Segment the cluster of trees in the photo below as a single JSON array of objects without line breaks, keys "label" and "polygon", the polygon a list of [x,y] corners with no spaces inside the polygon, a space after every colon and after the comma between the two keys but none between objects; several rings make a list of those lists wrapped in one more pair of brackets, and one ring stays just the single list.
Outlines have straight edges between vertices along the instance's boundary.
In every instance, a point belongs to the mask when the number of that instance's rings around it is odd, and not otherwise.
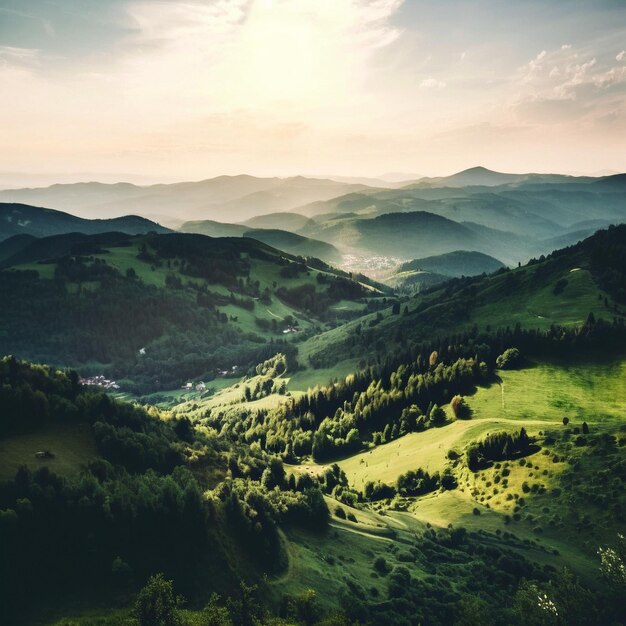
[{"label": "cluster of trees", "polygon": [[536,448],[533,444],[533,439],[529,437],[523,426],[517,434],[511,434],[504,431],[488,434],[482,441],[471,444],[467,450],[466,455],[467,464],[470,470],[475,471],[487,467],[494,461],[501,461],[521,457],[528,454]]},{"label": "cluster of trees", "polygon": [[396,484],[396,488],[398,493],[403,496],[418,496],[438,489],[440,483],[439,474],[430,475],[427,471],[420,469],[410,471],[398,477]]},{"label": "cluster of trees", "polygon": [[[316,460],[325,460],[357,451],[368,439],[376,444],[390,441],[405,434],[445,423],[446,415],[439,405],[449,402],[456,394],[469,392],[475,385],[488,379],[490,374],[486,365],[475,358],[457,358],[451,363],[442,362],[436,353],[431,352],[426,358],[419,356],[415,361],[402,364],[394,368],[382,366],[358,372],[337,383],[315,389],[263,415],[263,427],[266,433],[265,442],[271,441],[272,453],[286,453],[291,442],[295,455],[312,454]],[[248,417],[250,423],[243,423],[239,428],[246,433],[259,419],[258,415]]]}]

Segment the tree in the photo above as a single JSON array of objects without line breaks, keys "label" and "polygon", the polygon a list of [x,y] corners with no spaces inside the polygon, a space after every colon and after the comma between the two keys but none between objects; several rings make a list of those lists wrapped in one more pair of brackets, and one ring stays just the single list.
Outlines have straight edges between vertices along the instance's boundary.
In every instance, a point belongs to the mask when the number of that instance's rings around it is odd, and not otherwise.
[{"label": "tree", "polygon": [[432,408],[430,414],[430,420],[432,424],[436,425],[440,425],[446,422],[446,415],[445,411],[436,404]]},{"label": "tree", "polygon": [[207,604],[201,612],[200,622],[202,626],[234,626],[228,610],[225,606],[221,606],[219,601],[220,597],[215,593],[211,595]]},{"label": "tree", "polygon": [[496,358],[496,366],[500,369],[514,369],[520,365],[521,361],[521,354],[517,348],[512,347],[506,350],[500,355]]},{"label": "tree", "polygon": [[257,588],[255,585],[249,586],[241,580],[240,585],[240,599],[229,601],[230,614],[232,614],[233,622],[239,626],[255,626],[261,622],[262,613],[262,609],[256,597]]},{"label": "tree", "polygon": [[135,604],[134,613],[139,622],[140,626],[179,626],[181,622],[177,609],[182,600],[174,595],[173,584],[172,580],[166,580],[163,574],[159,573],[151,577],[145,587],[140,590]]},{"label": "tree", "polygon": [[616,547],[600,547],[598,551],[601,561],[600,569],[603,575],[609,582],[613,586],[623,593],[626,588],[626,542],[623,535],[618,534],[618,542]]},{"label": "tree", "polygon": [[567,416],[564,416],[562,420],[564,426],[567,426],[570,420],[569,419]]},{"label": "tree", "polygon": [[553,599],[540,589],[535,581],[522,580],[518,588],[514,598],[514,613],[520,625],[545,626],[558,625],[560,622],[558,609]]},{"label": "tree", "polygon": [[582,425],[582,430],[583,434],[589,434],[589,428],[587,422],[583,422]]},{"label": "tree", "polygon": [[455,626],[488,626],[493,623],[488,606],[484,601],[479,598],[471,596],[464,596],[459,603],[457,617],[455,622]]},{"label": "tree", "polygon": [[462,396],[457,394],[452,398],[451,403],[451,408],[455,417],[458,419],[471,419],[472,411],[470,407]]}]

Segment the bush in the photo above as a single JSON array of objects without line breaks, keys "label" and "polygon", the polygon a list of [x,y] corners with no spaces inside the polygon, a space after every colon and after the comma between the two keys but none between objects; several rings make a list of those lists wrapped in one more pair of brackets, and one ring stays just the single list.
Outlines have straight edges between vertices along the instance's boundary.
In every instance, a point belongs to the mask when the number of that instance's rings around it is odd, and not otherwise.
[{"label": "bush", "polygon": [[135,605],[134,612],[141,626],[179,626],[181,622],[177,609],[181,599],[175,597],[173,589],[173,582],[165,579],[162,573],[151,577],[146,585],[139,593]]},{"label": "bush", "polygon": [[343,508],[339,506],[335,509],[335,516],[341,519],[346,519],[346,514]]},{"label": "bush", "polygon": [[389,567],[385,558],[379,555],[374,561],[373,568],[381,574],[385,574],[389,571]]}]

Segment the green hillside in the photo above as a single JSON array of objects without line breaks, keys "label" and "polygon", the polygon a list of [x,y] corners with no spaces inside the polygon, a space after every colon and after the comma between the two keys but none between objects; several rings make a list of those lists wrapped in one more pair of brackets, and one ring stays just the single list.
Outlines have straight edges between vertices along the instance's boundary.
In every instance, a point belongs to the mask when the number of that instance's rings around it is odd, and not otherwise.
[{"label": "green hillside", "polygon": [[[113,401],[96,387],[81,385],[77,374],[6,360],[0,361],[0,450],[0,475],[10,478],[17,466],[28,465],[0,489],[0,512],[3,565],[13,576],[1,593],[10,611],[21,605],[25,588],[39,592],[24,615],[29,623],[132,623],[132,605],[150,575],[161,571],[189,601],[176,615],[189,624],[407,624],[542,624],[532,600],[544,593],[567,623],[619,623],[620,592],[601,577],[611,575],[597,550],[620,549],[618,536],[625,510],[623,421],[626,330],[624,324],[626,227],[616,227],[520,268],[472,278],[454,279],[390,306],[370,286],[352,282],[327,267],[307,267],[252,238],[212,239],[195,234],[128,236],[105,246],[102,239],[84,237],[81,254],[0,271],[13,294],[21,294],[19,283],[38,289],[50,310],[57,307],[46,274],[69,295],[80,295],[80,310],[71,298],[62,308],[74,330],[87,310],[91,336],[98,338],[98,315],[85,307],[103,287],[125,300],[126,326],[135,334],[133,300],[159,316],[143,320],[170,326],[184,322],[185,352],[168,356],[180,376],[188,361],[190,347],[204,336],[193,327],[194,305],[221,294],[227,297],[228,323],[208,330],[223,337],[229,326],[245,328],[245,321],[231,320],[253,300],[255,316],[260,305],[250,290],[268,288],[271,301],[294,307],[307,294],[310,326],[285,342],[278,336],[262,346],[266,354],[225,384],[159,411]],[[373,311],[334,329],[319,333],[322,320],[334,310],[358,305]],[[81,578],[74,567],[56,567],[53,582],[44,575],[61,556],[81,564]],[[71,607],[56,592],[66,584],[75,588]],[[151,286],[162,305],[144,301],[144,289]],[[150,360],[160,339],[145,346]],[[34,570],[23,564],[36,558],[42,566]],[[19,312],[30,328],[45,330]],[[2,338],[20,337],[16,326]],[[56,340],[72,347],[68,334]],[[114,345],[131,341],[116,335]]]},{"label": "green hillside", "polygon": [[441,255],[432,256],[403,263],[386,279],[386,283],[399,288],[419,290],[443,282],[452,277],[473,276],[485,273],[490,274],[505,267],[499,260],[478,252],[472,252],[459,250]]},{"label": "green hillside", "polygon": [[407,341],[419,341],[454,331],[477,328],[481,331],[492,331],[499,328],[512,328],[519,324],[522,328],[547,330],[556,325],[568,327],[581,326],[592,312],[594,318],[610,321],[623,318],[626,303],[623,262],[626,237],[626,226],[621,226],[600,232],[581,243],[515,269],[503,269],[490,276],[459,279],[453,279],[407,300],[399,307],[376,313],[309,339],[299,347],[299,362],[320,367],[333,367],[341,376],[348,372],[338,366],[337,353],[349,364],[371,357],[378,350],[393,351],[397,346],[405,347]]},{"label": "green hillside", "polygon": [[[286,254],[250,238],[214,239],[199,235],[181,234],[135,236],[112,233],[93,236],[64,236],[33,241],[6,263],[0,274],[2,289],[13,296],[0,304],[0,352],[63,365],[80,366],[82,374],[104,374],[116,380],[123,389],[140,393],[176,388],[188,381],[214,380],[218,371],[244,371],[281,349],[295,355],[294,343],[315,332],[356,316],[367,307],[364,299],[382,295],[374,286],[361,284],[315,259],[309,266]],[[334,305],[347,301],[357,304],[355,308],[333,309]]]}]

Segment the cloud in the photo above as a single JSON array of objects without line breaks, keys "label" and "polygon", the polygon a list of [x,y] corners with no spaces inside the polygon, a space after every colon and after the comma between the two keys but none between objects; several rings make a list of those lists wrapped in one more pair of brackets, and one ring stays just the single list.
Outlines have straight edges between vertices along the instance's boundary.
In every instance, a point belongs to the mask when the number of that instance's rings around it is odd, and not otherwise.
[{"label": "cloud", "polygon": [[625,60],[626,58],[626,50],[623,50],[615,56],[616,60],[620,62]]},{"label": "cloud", "polygon": [[425,89],[441,89],[446,87],[446,82],[430,77],[421,81],[420,88]]},{"label": "cloud", "polygon": [[512,78],[513,93],[509,108],[519,123],[565,125],[576,122],[589,126],[600,125],[604,127],[612,120],[622,121],[623,115],[622,95],[626,95],[626,65],[615,66],[614,62],[590,55],[585,51],[577,50],[570,46],[562,46],[556,50],[543,50],[519,70]]},{"label": "cloud", "polygon": [[0,62],[4,61],[5,62],[19,64],[30,64],[37,63],[40,57],[41,50],[34,48],[26,48],[6,46],[0,46]]}]

